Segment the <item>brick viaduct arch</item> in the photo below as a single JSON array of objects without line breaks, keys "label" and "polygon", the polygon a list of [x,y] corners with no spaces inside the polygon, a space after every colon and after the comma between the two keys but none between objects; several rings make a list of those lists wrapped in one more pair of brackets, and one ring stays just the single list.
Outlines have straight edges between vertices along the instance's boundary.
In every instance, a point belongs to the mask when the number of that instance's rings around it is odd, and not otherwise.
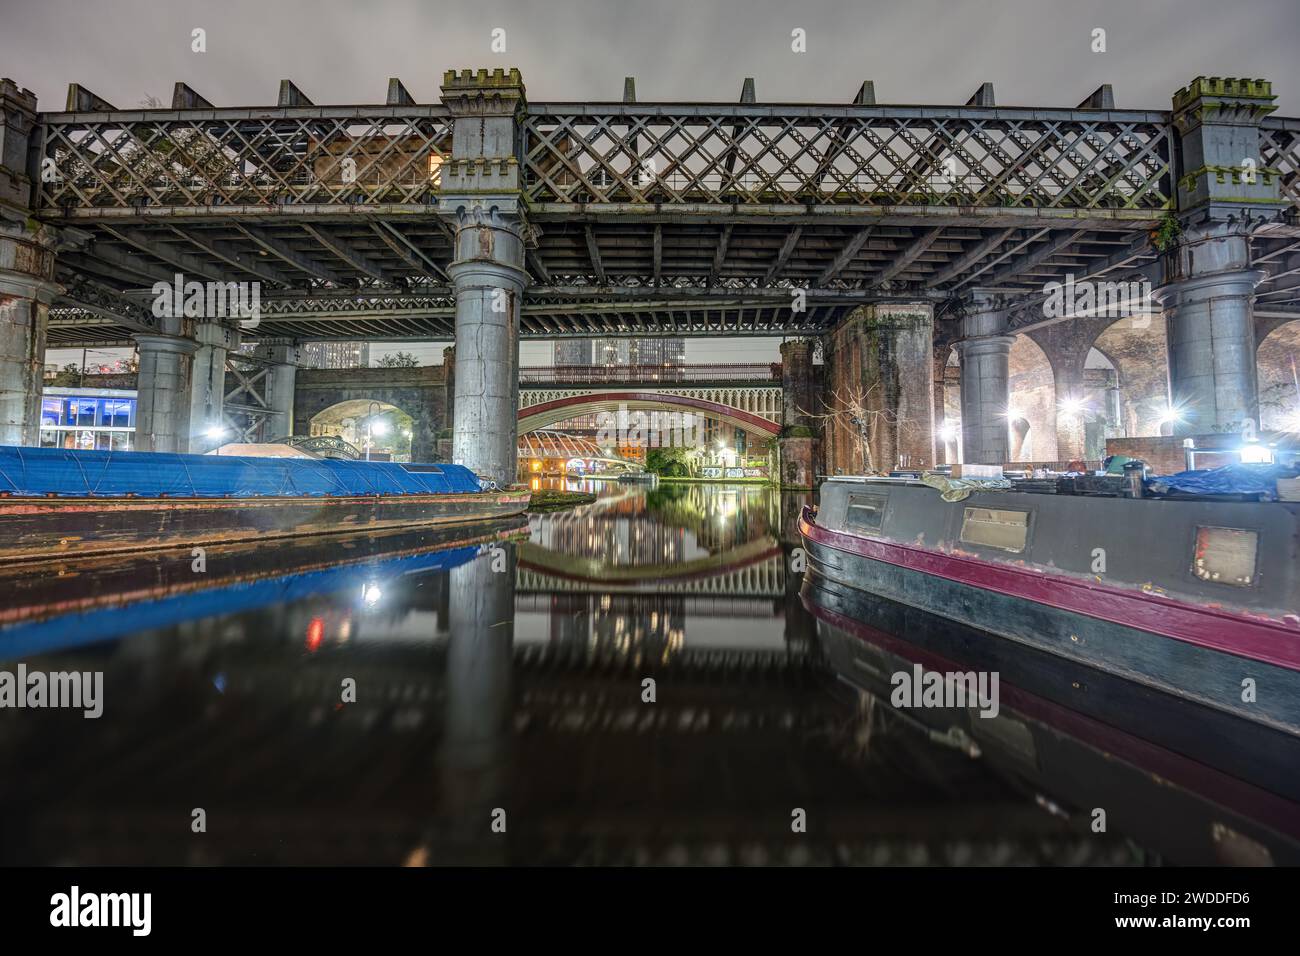
[{"label": "brick viaduct arch", "polygon": [[434,461],[439,432],[450,427],[450,397],[442,365],[411,368],[302,369],[297,372],[294,402],[294,435],[309,435],[312,418],[321,412],[345,401],[372,400],[394,406],[412,418],[412,460]]}]

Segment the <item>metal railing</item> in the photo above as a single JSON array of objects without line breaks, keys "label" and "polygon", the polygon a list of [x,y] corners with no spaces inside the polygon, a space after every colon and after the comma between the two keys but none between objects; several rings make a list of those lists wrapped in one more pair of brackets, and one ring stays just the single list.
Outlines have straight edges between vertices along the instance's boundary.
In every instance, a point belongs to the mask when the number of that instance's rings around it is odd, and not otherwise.
[{"label": "metal railing", "polygon": [[[1167,209],[1173,201],[1172,127],[1162,112],[1084,110],[685,104],[531,104],[521,119],[520,165],[529,202],[566,204],[793,204],[1152,210]],[[413,206],[434,202],[452,146],[452,117],[447,107],[435,106],[168,110],[42,114],[40,207],[78,210],[165,207],[257,207],[265,213],[286,206]],[[1292,131],[1275,120],[1267,124],[1275,150],[1290,151]]]},{"label": "metal railing", "polygon": [[670,384],[716,382],[781,382],[782,363],[736,363],[732,364],[582,366],[565,365],[520,367],[520,384],[573,385],[600,384]]},{"label": "metal railing", "polygon": [[41,208],[82,209],[166,207],[261,206],[268,212],[282,206],[325,205],[427,205],[436,199],[444,160],[451,152],[451,121],[445,107],[429,105],[398,112],[390,108],[228,109],[45,114],[42,125],[43,174],[37,200]]},{"label": "metal railing", "polygon": [[1154,210],[1169,208],[1173,201],[1172,128],[1165,114],[1153,112],[1031,109],[684,104],[531,104],[523,121],[525,191],[530,202],[569,204],[787,204],[998,207]]}]

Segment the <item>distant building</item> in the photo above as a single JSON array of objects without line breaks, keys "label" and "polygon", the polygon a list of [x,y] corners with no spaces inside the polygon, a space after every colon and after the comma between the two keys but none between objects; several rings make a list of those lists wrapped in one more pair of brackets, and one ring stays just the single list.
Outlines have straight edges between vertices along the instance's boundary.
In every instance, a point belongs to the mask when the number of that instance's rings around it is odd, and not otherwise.
[{"label": "distant building", "polygon": [[311,342],[300,345],[300,367],[320,369],[333,368],[355,368],[368,367],[370,358],[370,343],[340,342]]},{"label": "distant building", "polygon": [[558,366],[680,366],[685,364],[685,340],[681,338],[612,338],[608,339],[568,339],[554,342],[554,364]]},{"label": "distant building", "polygon": [[553,363],[557,366],[592,366],[593,341],[589,339],[562,339],[555,342],[553,348]]}]

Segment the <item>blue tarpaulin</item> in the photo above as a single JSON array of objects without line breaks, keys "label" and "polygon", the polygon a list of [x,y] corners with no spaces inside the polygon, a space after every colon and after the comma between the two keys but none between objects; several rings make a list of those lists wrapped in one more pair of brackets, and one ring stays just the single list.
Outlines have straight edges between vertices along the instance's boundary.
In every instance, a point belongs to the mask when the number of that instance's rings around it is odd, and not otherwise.
[{"label": "blue tarpaulin", "polygon": [[1212,469],[1187,471],[1168,476],[1162,476],[1152,479],[1150,483],[1151,490],[1162,495],[1173,492],[1202,495],[1225,495],[1258,494],[1275,499],[1278,478],[1295,477],[1296,471],[1295,467],[1262,463],[1239,463]]},{"label": "blue tarpaulin", "polygon": [[108,451],[77,451],[64,449],[0,446],[0,492],[16,496],[61,496],[218,497],[401,495],[480,492],[479,479],[464,466],[445,464],[405,466],[399,463],[297,458],[254,457]]}]

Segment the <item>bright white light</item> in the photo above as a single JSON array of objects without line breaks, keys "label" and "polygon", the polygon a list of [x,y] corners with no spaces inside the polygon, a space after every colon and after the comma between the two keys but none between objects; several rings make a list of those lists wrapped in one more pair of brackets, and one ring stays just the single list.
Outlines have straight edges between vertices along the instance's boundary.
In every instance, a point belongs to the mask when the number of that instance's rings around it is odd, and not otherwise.
[{"label": "bright white light", "polygon": [[939,428],[939,436],[943,441],[948,442],[955,441],[959,435],[960,429],[957,424],[950,422],[946,422]]},{"label": "bright white light", "polygon": [[1168,424],[1182,423],[1183,417],[1179,411],[1170,407],[1166,407],[1161,413],[1157,419],[1157,424],[1161,426]]},{"label": "bright white light", "polygon": [[1256,443],[1243,445],[1241,452],[1241,461],[1244,463],[1272,463],[1274,459],[1273,451],[1266,446]]},{"label": "bright white light", "polygon": [[1087,404],[1085,400],[1077,398],[1068,398],[1061,401],[1060,406],[1061,410],[1067,415],[1072,416],[1077,416],[1083,413],[1087,409]]},{"label": "bright white light", "polygon": [[227,433],[226,427],[215,425],[206,430],[206,437],[213,440],[223,438]]},{"label": "bright white light", "polygon": [[363,586],[362,595],[363,601],[367,607],[373,607],[382,599],[382,591],[378,584],[374,582],[370,582]]},{"label": "bright white light", "polygon": [[1004,414],[1008,421],[1013,421],[1024,418],[1023,414],[1020,410],[1013,408],[1008,408]]},{"label": "bright white light", "polygon": [[372,430],[373,434],[382,436],[388,433],[389,427],[387,423],[383,421],[377,421],[373,423]]}]

